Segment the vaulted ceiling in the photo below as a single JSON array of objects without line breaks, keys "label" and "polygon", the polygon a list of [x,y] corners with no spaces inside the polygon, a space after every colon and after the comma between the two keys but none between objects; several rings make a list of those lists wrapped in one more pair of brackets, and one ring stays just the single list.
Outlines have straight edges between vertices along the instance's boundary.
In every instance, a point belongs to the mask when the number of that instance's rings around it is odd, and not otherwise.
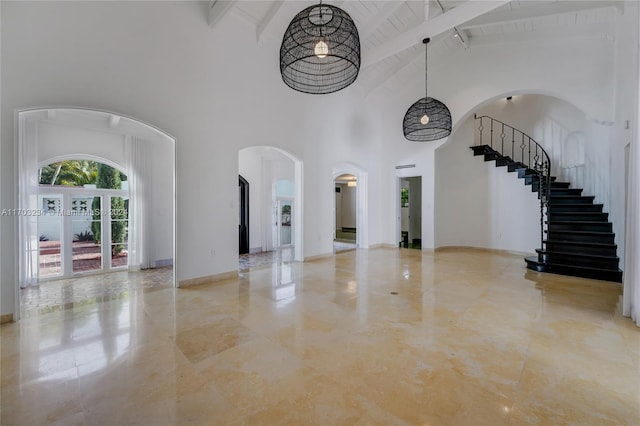
[{"label": "vaulted ceiling", "polygon": [[[615,39],[616,8],[624,7],[622,1],[604,0],[419,0],[376,0],[340,0],[326,2],[340,7],[349,13],[358,27],[362,49],[362,67],[357,83],[366,94],[380,86],[392,83],[400,72],[405,74],[413,69],[418,73],[424,73],[424,48],[420,40],[426,37],[432,38],[429,48],[429,58],[434,60],[466,50],[507,43],[547,43],[565,39],[586,38]],[[210,3],[208,22],[213,28],[229,14],[236,14],[254,27],[257,44],[281,39],[291,18],[306,6],[318,3],[318,1],[216,0]]]}]

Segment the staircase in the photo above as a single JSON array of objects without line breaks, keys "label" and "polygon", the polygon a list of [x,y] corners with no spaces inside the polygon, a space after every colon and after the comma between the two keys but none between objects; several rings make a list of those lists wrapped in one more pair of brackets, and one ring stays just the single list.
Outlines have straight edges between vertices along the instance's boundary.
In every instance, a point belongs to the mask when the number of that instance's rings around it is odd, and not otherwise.
[{"label": "staircase", "polygon": [[[495,161],[496,167],[506,167],[509,172],[517,173],[517,177],[523,180],[525,185],[531,186],[532,192],[536,192],[541,202],[541,248],[535,250],[539,255],[525,258],[527,268],[536,271],[618,282],[622,282],[622,272],[619,268],[619,259],[616,254],[615,235],[612,231],[612,223],[608,221],[608,213],[603,213],[603,204],[594,204],[594,196],[585,196],[582,189],[572,188],[569,182],[558,182],[555,177],[545,173],[540,165],[543,156],[538,150],[539,145],[526,135],[490,117],[476,117],[479,122],[480,144],[471,147],[475,156],[483,156],[485,161]],[[485,128],[483,121],[491,120],[491,137],[488,144],[482,144],[482,133]],[[498,142],[494,143],[494,126],[501,131]],[[527,150],[529,159],[534,148],[534,159],[527,164]],[[523,135],[515,138],[516,132]],[[536,146],[527,146],[532,141]]]}]

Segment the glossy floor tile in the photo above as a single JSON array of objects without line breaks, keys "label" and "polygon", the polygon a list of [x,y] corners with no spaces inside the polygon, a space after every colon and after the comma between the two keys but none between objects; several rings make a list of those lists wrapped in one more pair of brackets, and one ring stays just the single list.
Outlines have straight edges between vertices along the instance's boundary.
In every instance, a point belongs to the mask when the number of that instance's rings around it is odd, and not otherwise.
[{"label": "glossy floor tile", "polygon": [[1,327],[1,375],[0,424],[5,425],[511,425],[638,425],[640,421],[640,330],[620,314],[621,287],[614,283],[527,272],[522,257],[471,250],[442,251],[431,254],[403,248],[342,251],[333,257],[302,263],[284,262],[276,256],[270,266],[242,272],[238,279],[175,290],[167,282],[158,284],[153,291],[128,291],[88,304],[68,304],[47,314],[37,310],[21,321]]},{"label": "glossy floor tile", "polygon": [[239,270],[245,272],[253,269],[257,269],[271,266],[274,262],[283,263],[287,263],[293,261],[294,256],[293,247],[288,247],[278,250],[243,254],[239,255]]},{"label": "glossy floor tile", "polygon": [[124,297],[131,292],[148,292],[172,287],[173,273],[173,267],[164,267],[141,271],[118,271],[102,274],[81,275],[73,278],[45,281],[36,286],[32,286],[20,290],[21,314],[22,318],[68,309],[84,304],[98,303]]}]

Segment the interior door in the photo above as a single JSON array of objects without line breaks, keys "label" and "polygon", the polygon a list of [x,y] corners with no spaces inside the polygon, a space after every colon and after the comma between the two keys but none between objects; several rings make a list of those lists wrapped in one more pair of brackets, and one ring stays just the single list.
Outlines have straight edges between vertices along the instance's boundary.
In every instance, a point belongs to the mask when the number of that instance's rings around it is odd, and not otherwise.
[{"label": "interior door", "polygon": [[239,176],[239,254],[244,254],[249,253],[250,249],[249,248],[249,183],[241,176]]}]

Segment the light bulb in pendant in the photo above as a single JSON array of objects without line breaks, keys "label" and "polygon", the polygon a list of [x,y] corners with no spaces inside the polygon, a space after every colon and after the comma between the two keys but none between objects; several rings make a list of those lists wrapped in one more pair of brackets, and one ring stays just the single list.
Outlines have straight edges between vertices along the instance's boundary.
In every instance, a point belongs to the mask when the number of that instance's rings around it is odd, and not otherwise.
[{"label": "light bulb in pendant", "polygon": [[424,114],[420,119],[421,124],[426,125],[429,123],[429,118],[427,114]]},{"label": "light bulb in pendant", "polygon": [[314,54],[319,58],[325,58],[328,54],[329,51],[328,46],[323,40],[320,40],[315,46],[314,50]]}]

